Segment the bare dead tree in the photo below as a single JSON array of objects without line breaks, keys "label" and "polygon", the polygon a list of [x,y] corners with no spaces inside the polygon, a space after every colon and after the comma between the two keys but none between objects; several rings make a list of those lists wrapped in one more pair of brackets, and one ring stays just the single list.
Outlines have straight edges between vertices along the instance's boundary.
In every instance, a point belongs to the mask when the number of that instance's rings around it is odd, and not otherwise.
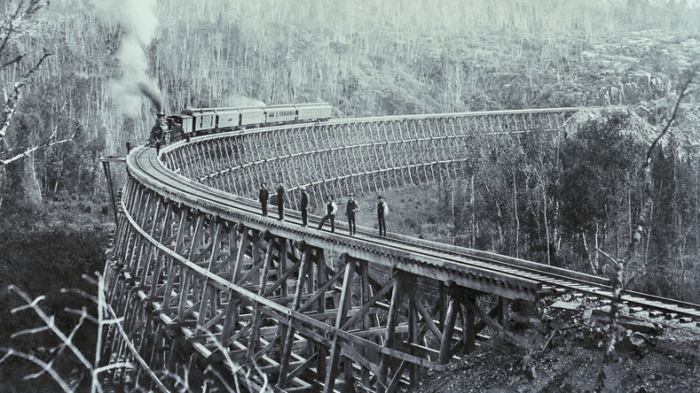
[{"label": "bare dead tree", "polygon": [[619,339],[621,330],[618,324],[618,320],[622,303],[622,296],[624,291],[631,283],[634,278],[625,279],[626,266],[632,259],[637,246],[641,241],[646,228],[646,224],[653,200],[653,187],[651,173],[651,161],[654,150],[660,141],[669,131],[677,116],[678,110],[682,101],[690,92],[691,85],[700,65],[695,65],[688,70],[680,88],[680,92],[670,117],[665,126],[648,148],[641,169],[643,173],[643,204],[636,221],[635,229],[624,257],[617,259],[595,247],[597,251],[604,255],[613,267],[614,273],[610,280],[613,296],[609,316],[610,320],[604,346],[605,348],[604,361],[601,366],[596,383],[595,391],[600,393],[604,389],[607,377],[605,364],[614,360],[615,347]]},{"label": "bare dead tree", "polygon": [[672,113],[665,126],[648,148],[642,168],[643,178],[643,204],[636,221],[635,230],[625,255],[625,260],[630,261],[636,249],[642,238],[643,234],[646,230],[646,225],[648,217],[653,201],[653,188],[651,172],[651,162],[653,153],[660,140],[668,133],[677,116],[678,110],[682,101],[691,92],[690,88],[694,78],[700,68],[700,64],[696,64],[688,70],[680,87],[680,92]]},{"label": "bare dead tree", "polygon": [[[50,3],[46,0],[20,0],[16,5],[13,12],[7,14],[0,27],[0,70],[13,66],[18,67],[23,64],[27,56],[18,49],[16,43],[17,39],[28,32],[32,25],[32,18]],[[25,71],[14,82],[10,82],[11,86],[3,88],[3,101],[0,113],[0,141],[4,147],[8,148],[5,138],[10,127],[14,116],[23,96],[23,92],[26,86],[31,84],[34,76],[46,59],[52,54],[45,50],[43,54],[33,64],[26,66]],[[4,165],[27,156],[40,148],[66,142],[72,139],[75,135],[60,141],[55,140],[55,134],[46,141],[36,146],[29,146],[23,151],[9,158],[0,160],[0,165]]]}]

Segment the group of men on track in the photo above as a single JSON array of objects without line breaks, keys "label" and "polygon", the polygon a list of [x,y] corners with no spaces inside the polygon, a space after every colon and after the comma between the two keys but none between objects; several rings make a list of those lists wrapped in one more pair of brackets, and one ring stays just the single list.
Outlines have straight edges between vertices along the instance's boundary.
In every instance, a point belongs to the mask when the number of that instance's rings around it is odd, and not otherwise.
[{"label": "group of men on track", "polygon": [[[328,195],[326,198],[325,214],[318,225],[317,229],[321,230],[326,222],[330,220],[331,232],[335,232],[335,218],[338,211],[338,207],[332,195]],[[354,198],[353,193],[350,193],[346,206],[346,215],[348,220],[349,236],[354,236],[356,232],[356,212],[360,210],[360,206]],[[389,211],[388,206],[381,195],[378,196],[377,211],[378,227],[380,236],[386,236],[386,224],[385,219]],[[305,186],[299,188],[301,193],[300,208],[302,222],[302,226],[308,226],[309,196]],[[276,191],[276,198],[275,202],[278,208],[278,220],[284,220],[284,206],[286,195],[286,190],[281,180]],[[270,199],[270,193],[265,182],[260,185],[259,198],[263,216],[268,217],[268,202]]]}]

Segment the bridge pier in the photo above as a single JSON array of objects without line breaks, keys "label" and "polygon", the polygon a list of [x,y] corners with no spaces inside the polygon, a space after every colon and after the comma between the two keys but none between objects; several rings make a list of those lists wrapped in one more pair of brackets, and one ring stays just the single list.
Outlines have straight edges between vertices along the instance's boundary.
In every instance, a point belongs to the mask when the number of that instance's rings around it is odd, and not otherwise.
[{"label": "bridge pier", "polygon": [[[452,282],[436,296],[424,293],[418,280],[428,281],[434,289],[446,286],[440,273],[431,278],[400,268],[388,268],[384,278],[372,277],[369,266],[378,261],[375,255],[362,249],[339,249],[317,245],[319,237],[309,237],[306,229],[296,229],[299,233],[285,236],[269,227],[191,208],[143,187],[130,177],[122,200],[123,210],[118,237],[112,252],[112,272],[108,274],[108,300],[118,315],[123,315],[122,334],[112,333],[106,352],[113,354],[111,362],[130,361],[136,370],[116,372],[113,377],[123,384],[173,387],[186,381],[202,383],[201,371],[218,372],[213,379],[223,387],[244,379],[252,386],[273,385],[285,391],[325,391],[356,385],[375,392],[392,392],[416,380],[419,367],[441,370],[455,354],[474,349],[476,334],[487,324],[483,318],[500,316],[497,309],[486,315],[466,306],[467,301],[474,306],[475,294]],[[443,295],[449,299],[447,310],[443,313],[440,299]],[[245,375],[248,370],[259,370],[263,373]],[[425,306],[429,304],[437,304],[431,312]],[[477,280],[483,288],[486,282],[483,277]],[[512,290],[500,289],[504,293],[519,293]],[[475,325],[475,315],[482,321]]]}]

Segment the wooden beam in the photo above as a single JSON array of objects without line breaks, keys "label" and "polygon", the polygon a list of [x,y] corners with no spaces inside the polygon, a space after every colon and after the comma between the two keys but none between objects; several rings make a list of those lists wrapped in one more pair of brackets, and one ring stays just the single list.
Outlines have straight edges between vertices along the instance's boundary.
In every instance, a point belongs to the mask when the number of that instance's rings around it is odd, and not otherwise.
[{"label": "wooden beam", "polygon": [[459,299],[463,304],[473,312],[482,320],[486,322],[489,326],[503,335],[505,339],[516,345],[517,345],[523,348],[527,348],[527,344],[523,338],[518,337],[504,329],[497,321],[487,315],[482,311],[478,307],[475,303],[468,299]]},{"label": "wooden beam", "polygon": [[[466,306],[463,311],[463,341],[466,354],[473,352],[476,348],[476,341],[475,343],[477,332],[475,326],[475,313]],[[475,296],[469,296],[468,299],[473,303],[475,303]]]},{"label": "wooden beam", "polygon": [[[247,358],[252,360],[256,349],[260,334],[259,327],[260,329],[260,310],[259,312],[260,304],[255,301],[253,308],[253,318],[250,338],[248,344],[248,353]],[[268,244],[263,271],[261,275],[259,294],[260,295],[264,292],[268,275],[268,271],[272,262],[273,256],[274,241],[271,240]]]},{"label": "wooden beam", "polygon": [[417,300],[414,292],[409,290],[409,296],[414,305],[415,308],[420,314],[423,318],[423,320],[433,334],[434,334],[438,341],[442,341],[443,335],[435,324],[433,318],[430,314],[421,303]]},{"label": "wooden beam", "polygon": [[363,317],[366,316],[367,313],[383,295],[393,288],[396,283],[395,278],[391,278],[379,291],[366,303],[363,306],[357,313],[339,328],[345,330],[346,330],[353,325]]},{"label": "wooden beam", "polygon": [[[343,287],[339,304],[339,311],[336,320],[335,326],[339,331],[346,319],[346,314],[349,307],[352,294],[352,282],[355,266],[355,261],[346,256],[345,270]],[[334,388],[340,356],[341,349],[339,346],[339,335],[336,333],[333,338],[325,381],[324,393],[332,393]]]},{"label": "wooden beam", "polygon": [[[292,347],[291,349],[294,333],[294,329],[290,315],[289,320],[289,324],[283,347],[283,352],[280,358],[280,366],[278,382],[276,386],[281,389],[286,388],[287,375]],[[297,310],[300,304],[303,291],[308,274],[309,266],[311,262],[310,254],[309,250],[305,250],[301,259],[301,266],[299,270],[299,277],[296,287],[295,298],[290,308],[293,310]]]},{"label": "wooden beam", "polygon": [[451,295],[447,311],[446,318],[445,327],[443,331],[443,337],[441,341],[440,353],[438,361],[441,364],[448,364],[451,350],[453,332],[456,319],[457,309],[459,305],[458,301]]},{"label": "wooden beam", "polygon": [[[401,284],[401,277],[397,277],[398,281],[393,287],[391,304],[388,316],[385,340],[384,341],[384,345],[386,348],[393,349],[395,329],[398,321],[398,313],[402,299]],[[380,364],[380,370],[378,375],[377,373],[378,380],[377,393],[385,393],[385,386],[387,386],[387,379],[390,359],[387,354],[382,354]]]}]

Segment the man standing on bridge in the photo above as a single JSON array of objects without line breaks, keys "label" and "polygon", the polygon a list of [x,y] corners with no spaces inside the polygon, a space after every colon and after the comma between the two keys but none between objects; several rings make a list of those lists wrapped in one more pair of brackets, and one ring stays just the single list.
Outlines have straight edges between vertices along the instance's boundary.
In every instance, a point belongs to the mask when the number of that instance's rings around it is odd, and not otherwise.
[{"label": "man standing on bridge", "polygon": [[378,197],[377,212],[379,232],[380,236],[386,236],[386,228],[385,217],[389,214],[389,210],[388,206],[381,195]]},{"label": "man standing on bridge", "polygon": [[348,219],[349,233],[352,237],[356,232],[356,228],[355,213],[359,210],[359,206],[357,202],[354,198],[354,194],[350,192],[349,199],[347,203],[346,208],[346,215]]},{"label": "man standing on bridge", "polygon": [[280,181],[279,184],[277,191],[277,200],[279,217],[278,220],[283,220],[284,218],[284,204],[285,192],[286,192],[282,181]]},{"label": "man standing on bridge", "polygon": [[300,187],[301,193],[301,199],[300,206],[302,221],[302,225],[306,227],[308,224],[308,214],[309,196],[304,185],[303,187]]},{"label": "man standing on bridge", "polygon": [[261,204],[262,212],[262,216],[267,217],[268,213],[267,212],[267,206],[269,198],[269,191],[266,186],[266,182],[262,182],[261,185],[259,195],[259,200]]},{"label": "man standing on bridge", "polygon": [[324,224],[329,218],[331,223],[331,232],[334,232],[334,224],[335,216],[337,212],[338,208],[331,195],[328,195],[327,198],[326,210],[327,214],[323,217],[318,227],[319,231],[323,226]]}]

